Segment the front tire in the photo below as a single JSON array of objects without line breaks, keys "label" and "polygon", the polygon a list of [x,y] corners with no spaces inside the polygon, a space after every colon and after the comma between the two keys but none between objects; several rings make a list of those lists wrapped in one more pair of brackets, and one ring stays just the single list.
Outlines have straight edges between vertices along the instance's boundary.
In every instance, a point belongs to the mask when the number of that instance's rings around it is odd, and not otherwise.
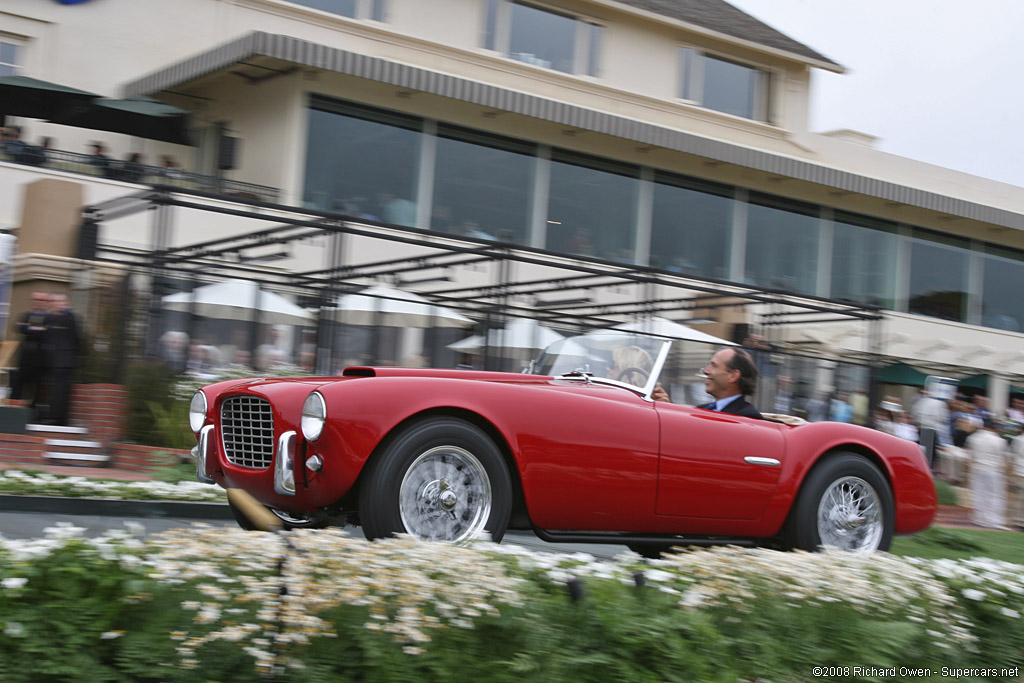
[{"label": "front tire", "polygon": [[826,457],[813,468],[801,488],[787,523],[787,543],[790,547],[812,551],[827,547],[851,551],[887,551],[891,544],[894,525],[894,504],[890,486],[878,468],[864,457],[848,452],[840,452]]},{"label": "front tire", "polygon": [[365,536],[371,540],[405,532],[421,539],[460,542],[471,539],[486,531],[494,542],[500,541],[506,531],[511,514],[512,490],[511,479],[500,450],[484,432],[470,423],[454,418],[431,418],[410,425],[389,442],[368,467],[359,494],[359,514]]}]

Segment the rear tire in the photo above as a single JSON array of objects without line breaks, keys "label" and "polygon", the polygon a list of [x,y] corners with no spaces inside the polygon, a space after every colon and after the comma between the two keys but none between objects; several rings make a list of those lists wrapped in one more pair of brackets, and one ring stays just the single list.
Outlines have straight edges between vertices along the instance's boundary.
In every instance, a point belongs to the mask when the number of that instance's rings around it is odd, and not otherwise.
[{"label": "rear tire", "polygon": [[422,539],[462,542],[488,532],[493,541],[499,542],[508,527],[512,503],[512,484],[504,459],[496,444],[478,427],[457,418],[430,418],[408,426],[392,439],[368,466],[359,492],[359,514],[365,537],[371,540],[405,532]]},{"label": "rear tire", "polygon": [[854,551],[888,550],[891,544],[894,526],[894,507],[891,489],[885,478],[876,466],[864,457],[850,452],[838,452],[826,457],[815,466],[803,483],[787,522],[785,534],[787,545],[792,548],[816,551],[825,546]]}]

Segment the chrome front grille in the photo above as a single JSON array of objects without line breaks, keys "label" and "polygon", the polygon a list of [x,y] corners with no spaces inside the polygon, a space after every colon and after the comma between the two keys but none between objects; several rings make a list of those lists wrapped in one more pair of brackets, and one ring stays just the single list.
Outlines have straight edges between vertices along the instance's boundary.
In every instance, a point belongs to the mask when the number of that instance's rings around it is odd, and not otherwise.
[{"label": "chrome front grille", "polygon": [[221,407],[221,435],[224,452],[229,462],[238,466],[256,469],[263,469],[271,467],[274,451],[274,431],[272,410],[268,401],[254,396],[232,396],[224,400]]}]

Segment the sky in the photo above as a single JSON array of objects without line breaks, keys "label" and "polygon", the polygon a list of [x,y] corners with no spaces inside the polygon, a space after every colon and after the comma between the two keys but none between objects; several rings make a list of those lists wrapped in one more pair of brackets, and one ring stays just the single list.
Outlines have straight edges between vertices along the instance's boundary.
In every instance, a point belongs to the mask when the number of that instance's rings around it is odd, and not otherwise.
[{"label": "sky", "polygon": [[846,75],[813,69],[810,126],[812,133],[848,128],[879,137],[877,147],[883,151],[1023,187],[1024,183],[1024,89],[1020,85],[1024,67],[1021,31],[1024,26],[1024,1],[1011,0],[727,0],[732,4],[847,68]]}]

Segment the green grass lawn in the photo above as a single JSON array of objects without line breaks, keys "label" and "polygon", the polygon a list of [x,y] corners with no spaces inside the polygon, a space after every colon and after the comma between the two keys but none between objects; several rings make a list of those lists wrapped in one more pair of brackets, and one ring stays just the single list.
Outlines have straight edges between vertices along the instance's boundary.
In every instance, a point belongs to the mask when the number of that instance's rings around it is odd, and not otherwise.
[{"label": "green grass lawn", "polygon": [[1024,533],[987,530],[933,527],[918,535],[895,537],[890,550],[894,555],[919,557],[932,559],[941,558],[960,559],[981,556],[1024,565]]}]

